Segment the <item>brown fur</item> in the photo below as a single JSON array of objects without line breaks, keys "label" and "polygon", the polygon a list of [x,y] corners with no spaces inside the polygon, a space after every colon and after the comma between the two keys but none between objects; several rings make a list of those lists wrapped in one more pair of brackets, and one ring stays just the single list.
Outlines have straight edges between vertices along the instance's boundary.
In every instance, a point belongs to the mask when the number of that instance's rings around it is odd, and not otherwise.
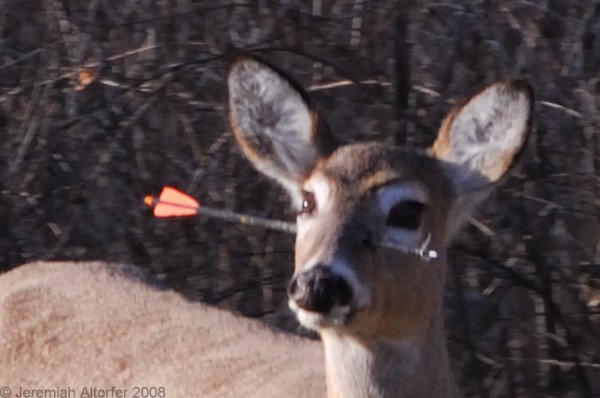
[{"label": "brown fur", "polygon": [[[345,332],[351,332],[363,338],[396,339],[422,333],[441,308],[441,297],[431,293],[439,290],[444,281],[443,259],[425,264],[418,257],[390,250],[364,251],[355,244],[356,237],[351,230],[375,223],[366,220],[372,217],[369,209],[364,206],[371,198],[375,189],[395,181],[417,181],[428,193],[428,201],[439,205],[428,207],[424,222],[430,225],[429,229],[433,232],[431,248],[443,253],[445,224],[448,210],[449,188],[445,183],[443,171],[432,158],[397,148],[376,144],[358,144],[342,147],[314,170],[313,175],[323,174],[332,188],[331,200],[336,210],[329,214],[321,214],[320,227],[313,232],[308,240],[297,240],[295,261],[297,273],[301,272],[304,266],[319,249],[330,248],[322,254],[324,263],[330,260],[336,251],[345,251],[347,256],[353,259],[354,271],[366,286],[378,286],[369,309],[359,313]],[[374,232],[376,237],[383,232],[375,227]]]},{"label": "brown fur", "polygon": [[[248,148],[245,140],[261,132],[235,129],[239,145],[256,168],[285,185],[297,204],[300,191],[315,191],[315,211],[299,218],[299,234],[296,241],[295,276],[316,265],[330,267],[351,280],[355,295],[354,310],[351,317],[339,322],[333,313],[323,314],[297,309],[300,320],[320,333],[325,346],[328,393],[329,397],[453,397],[458,395],[448,360],[444,340],[442,301],[445,276],[445,247],[460,223],[484,196],[490,185],[506,173],[523,144],[530,127],[532,104],[531,90],[527,83],[517,80],[507,80],[490,86],[455,108],[443,122],[437,140],[427,153],[417,153],[373,143],[342,146],[329,155],[324,155],[318,129],[313,126],[292,126],[297,129],[315,131],[310,137],[296,135],[292,144],[286,145],[275,156]],[[427,262],[415,255],[363,243],[370,241],[380,241],[391,232],[375,194],[390,184],[410,195],[423,195],[424,212],[419,228],[413,232],[405,230],[403,236],[430,240],[429,248],[440,254],[436,260]],[[289,86],[281,75],[279,81],[266,89],[265,99],[254,95],[248,110],[238,109],[241,119],[251,118],[255,108],[269,105],[272,97],[284,98]],[[279,158],[296,150],[298,172],[290,178],[289,168],[279,167]],[[250,66],[258,70],[270,68],[253,60],[238,59],[240,69]],[[243,93],[230,87],[230,103],[248,102]],[[280,115],[290,120],[306,111],[305,105],[301,105]],[[282,125],[281,137],[276,130],[262,136],[282,143],[288,129]],[[251,75],[240,76],[232,69],[229,80],[250,79],[245,84],[260,84]],[[305,155],[320,154],[308,168]],[[360,291],[367,291],[364,305],[358,305]],[[238,126],[234,117],[231,125]]]},{"label": "brown fur", "polygon": [[85,386],[127,388],[132,396],[132,388],[146,386],[165,387],[166,397],[321,397],[325,390],[323,359],[319,343],[273,331],[259,323],[244,319],[199,303],[190,302],[173,292],[152,287],[153,279],[135,266],[100,263],[46,263],[40,262],[22,266],[0,276],[0,384],[9,386],[16,395],[18,388],[72,388],[79,390]]},{"label": "brown fur", "polygon": [[[520,80],[495,83],[450,114],[443,124],[438,139],[429,153],[417,153],[377,144],[357,144],[340,147],[331,154],[327,144],[333,142],[315,127],[315,118],[297,118],[308,110],[305,101],[292,101],[286,109],[280,103],[290,96],[298,98],[293,86],[268,69],[265,82],[251,80],[267,66],[241,57],[229,76],[231,100],[243,125],[232,116],[232,126],[240,147],[259,170],[283,184],[299,203],[301,190],[316,184],[328,193],[323,203],[317,203],[317,212],[299,220],[302,230],[296,242],[296,274],[313,265],[336,266],[356,279],[351,281],[354,292],[369,291],[363,307],[356,304],[354,315],[337,323],[314,323],[324,342],[328,394],[330,398],[373,397],[458,397],[446,351],[442,307],[445,261],[443,251],[461,219],[484,196],[480,194],[505,173],[522,146],[530,127],[531,89]],[[197,303],[187,302],[176,294],[147,286],[148,277],[134,267],[98,263],[62,264],[35,263],[15,270],[0,277],[0,362],[10,387],[35,385],[45,387],[91,385],[101,386],[165,386],[168,397],[189,396],[316,397],[324,393],[323,355],[316,343],[270,331],[265,327]],[[428,263],[416,255],[368,244],[369,239],[376,241],[395,229],[387,225],[375,192],[393,183],[408,195],[423,195],[424,212],[418,230],[395,228],[408,236],[423,240],[430,235],[429,249],[435,249],[440,257]],[[256,114],[272,117],[284,131],[277,131]],[[239,90],[238,84],[263,84],[260,90]],[[315,317],[332,315],[299,313],[308,324]],[[278,153],[257,145],[268,139]],[[395,203],[418,198],[394,198]],[[266,90],[268,101],[260,97]]]}]

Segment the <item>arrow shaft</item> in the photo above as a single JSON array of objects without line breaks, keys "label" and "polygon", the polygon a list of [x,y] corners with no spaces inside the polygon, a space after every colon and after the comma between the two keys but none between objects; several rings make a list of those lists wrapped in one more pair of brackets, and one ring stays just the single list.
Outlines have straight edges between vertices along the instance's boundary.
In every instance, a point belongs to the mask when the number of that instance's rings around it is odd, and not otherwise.
[{"label": "arrow shaft", "polygon": [[297,234],[297,228],[295,224],[288,222],[243,214],[227,210],[213,208],[205,206],[201,206],[199,209],[199,214],[202,215],[219,219],[226,221],[240,223],[244,225],[260,227],[292,234]]},{"label": "arrow shaft", "polygon": [[[290,234],[297,234],[297,227],[295,223],[288,222],[234,212],[233,211],[204,206],[194,207],[171,202],[162,200],[152,203],[155,204],[159,202],[170,205],[184,208],[195,209],[199,215],[218,219],[229,222],[238,223],[249,226],[260,227],[278,231]],[[420,247],[410,247],[390,241],[382,241],[374,243],[378,246],[388,249],[401,251],[405,253],[416,255],[427,261],[435,260],[439,255],[435,250],[428,250],[431,237],[429,234]]]},{"label": "arrow shaft", "polygon": [[[260,227],[292,234],[297,234],[297,227],[294,223],[237,213],[232,211],[202,206],[199,209],[200,215],[219,219],[230,222],[239,223],[250,226]],[[407,247],[396,242],[386,241],[377,242],[376,245],[388,249],[401,251],[410,254],[417,255],[426,261],[430,261],[436,259],[438,255],[436,251],[432,250],[427,250],[431,236],[429,234],[424,243],[418,248]]]}]

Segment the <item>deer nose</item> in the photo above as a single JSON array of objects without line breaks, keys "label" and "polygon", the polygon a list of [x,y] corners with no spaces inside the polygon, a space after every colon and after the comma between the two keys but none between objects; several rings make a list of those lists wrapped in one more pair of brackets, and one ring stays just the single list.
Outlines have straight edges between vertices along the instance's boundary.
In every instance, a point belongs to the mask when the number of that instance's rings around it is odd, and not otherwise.
[{"label": "deer nose", "polygon": [[352,289],[349,283],[341,276],[334,273],[329,266],[317,265],[299,274],[292,279],[288,287],[288,297],[296,303],[298,307],[308,311],[324,314],[328,313],[334,306],[347,306],[351,303],[353,296]]}]

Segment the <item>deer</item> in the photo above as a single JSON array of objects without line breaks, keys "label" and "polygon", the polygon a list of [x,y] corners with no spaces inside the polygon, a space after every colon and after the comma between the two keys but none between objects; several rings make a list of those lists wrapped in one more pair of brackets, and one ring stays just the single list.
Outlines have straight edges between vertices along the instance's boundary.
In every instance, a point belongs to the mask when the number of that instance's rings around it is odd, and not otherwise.
[{"label": "deer", "polygon": [[227,78],[230,125],[239,149],[258,171],[285,189],[297,214],[294,272],[287,288],[288,304],[301,325],[318,333],[322,342],[296,337],[200,303],[187,301],[176,293],[158,287],[148,273],[135,266],[103,263],[31,263],[0,275],[0,382],[11,387],[61,388],[93,384],[127,388],[162,387],[163,396],[276,397],[460,397],[446,349],[443,304],[446,267],[446,249],[452,236],[513,166],[531,130],[534,91],[526,81],[518,79],[499,80],[458,104],[444,119],[432,147],[421,151],[373,142],[345,144],[330,132],[303,89],[274,67],[254,57],[241,56],[231,64]]}]

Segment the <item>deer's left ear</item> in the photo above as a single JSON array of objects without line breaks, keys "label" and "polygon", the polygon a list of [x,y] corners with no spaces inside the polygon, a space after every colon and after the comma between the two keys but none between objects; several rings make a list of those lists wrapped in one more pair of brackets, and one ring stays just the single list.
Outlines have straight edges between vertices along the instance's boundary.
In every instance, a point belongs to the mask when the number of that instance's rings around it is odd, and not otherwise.
[{"label": "deer's left ear", "polygon": [[492,85],[470,98],[461,106],[454,109],[443,122],[435,142],[429,150],[429,154],[452,165],[451,180],[458,194],[476,190],[500,179],[511,166],[515,157],[520,151],[530,130],[533,101],[533,90],[525,80],[506,80]]}]

